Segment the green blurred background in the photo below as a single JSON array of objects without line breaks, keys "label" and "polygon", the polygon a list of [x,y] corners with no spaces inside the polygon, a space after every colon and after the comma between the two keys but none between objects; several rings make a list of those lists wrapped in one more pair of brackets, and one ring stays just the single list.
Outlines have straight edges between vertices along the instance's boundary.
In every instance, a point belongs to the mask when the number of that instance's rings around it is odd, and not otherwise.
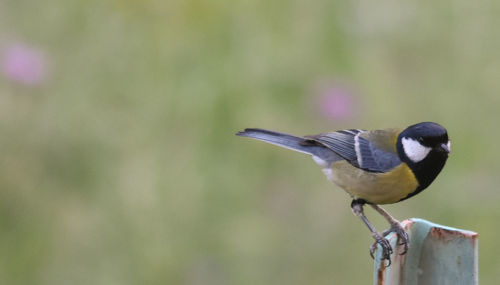
[{"label": "green blurred background", "polygon": [[[330,184],[308,156],[234,136],[235,132],[246,127],[263,127],[303,135],[344,128],[402,127],[421,121],[436,121],[448,128],[452,143],[452,154],[443,172],[429,189],[405,202],[385,207],[399,219],[418,217],[446,225],[480,232],[480,281],[485,284],[497,283],[500,264],[498,245],[500,211],[498,127],[500,119],[500,17],[500,1],[344,1],[144,0],[85,1],[81,0],[0,0],[0,49],[3,67],[0,77],[0,284],[371,284],[373,263],[367,252],[372,240],[365,226],[352,215],[347,194]],[[366,213],[380,230],[388,226],[372,210]]]}]

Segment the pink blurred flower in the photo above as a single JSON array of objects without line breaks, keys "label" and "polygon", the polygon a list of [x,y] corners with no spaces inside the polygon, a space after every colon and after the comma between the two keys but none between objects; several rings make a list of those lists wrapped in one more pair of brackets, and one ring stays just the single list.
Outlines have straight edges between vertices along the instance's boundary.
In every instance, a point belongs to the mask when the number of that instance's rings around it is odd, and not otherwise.
[{"label": "pink blurred flower", "polygon": [[323,84],[317,87],[315,92],[317,97],[316,102],[318,110],[321,115],[329,119],[336,120],[346,120],[351,119],[354,117],[356,105],[356,101],[353,95],[352,91],[340,85],[333,84]]},{"label": "pink blurred flower", "polygon": [[22,44],[12,44],[3,51],[0,64],[1,64],[1,70],[4,76],[10,80],[24,85],[31,86],[40,84],[44,79],[46,75],[46,64],[45,59],[41,51],[28,47]]}]

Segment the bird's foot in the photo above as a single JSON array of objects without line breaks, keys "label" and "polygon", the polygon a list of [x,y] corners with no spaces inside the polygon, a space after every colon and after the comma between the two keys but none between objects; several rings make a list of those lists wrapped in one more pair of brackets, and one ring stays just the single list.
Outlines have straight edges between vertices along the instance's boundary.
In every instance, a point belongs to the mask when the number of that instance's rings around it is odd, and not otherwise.
[{"label": "bird's foot", "polygon": [[388,262],[387,267],[390,266],[391,262],[391,255],[393,252],[393,250],[388,240],[378,234],[374,234],[373,236],[375,240],[375,241],[370,248],[370,254],[372,258],[374,258],[374,254],[376,249],[377,249],[377,245],[380,245],[382,250],[381,259],[384,263],[386,259]]},{"label": "bird's foot", "polygon": [[403,252],[399,255],[403,255],[407,253],[409,247],[410,241],[410,239],[407,233],[404,229],[402,225],[399,223],[393,223],[390,228],[382,233],[382,236],[385,236],[393,232],[397,234],[399,243],[396,245],[403,246],[404,246]]}]

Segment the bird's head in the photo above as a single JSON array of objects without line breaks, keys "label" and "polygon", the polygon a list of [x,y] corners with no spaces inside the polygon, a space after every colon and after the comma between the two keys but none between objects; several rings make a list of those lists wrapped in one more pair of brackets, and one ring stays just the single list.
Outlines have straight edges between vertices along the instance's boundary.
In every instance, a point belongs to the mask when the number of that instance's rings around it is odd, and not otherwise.
[{"label": "bird's head", "polygon": [[443,157],[447,157],[450,151],[450,143],[446,129],[437,123],[427,122],[423,122],[410,126],[400,133],[398,139],[398,152],[400,147],[401,149],[399,155],[408,158],[412,163],[417,163],[425,159],[430,153],[437,154]]},{"label": "bird's head", "polygon": [[397,142],[397,148],[400,159],[407,164],[413,171],[419,181],[420,187],[426,188],[435,178],[444,166],[450,152],[450,141],[446,129],[437,123],[429,122],[423,122],[408,127],[399,134]]}]

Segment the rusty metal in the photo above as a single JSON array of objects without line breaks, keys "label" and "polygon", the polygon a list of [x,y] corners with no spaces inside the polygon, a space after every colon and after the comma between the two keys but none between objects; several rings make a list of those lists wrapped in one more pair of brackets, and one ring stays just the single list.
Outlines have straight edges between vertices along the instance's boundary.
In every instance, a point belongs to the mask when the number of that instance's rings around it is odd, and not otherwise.
[{"label": "rusty metal", "polygon": [[395,251],[391,256],[392,265],[387,267],[385,263],[380,261],[380,249],[377,249],[375,261],[374,284],[379,285],[397,284],[406,285],[450,284],[457,285],[464,284],[471,285],[478,284],[478,237],[477,233],[434,224],[420,219],[403,220],[403,225],[410,237],[411,242],[408,254],[400,255],[401,249],[397,247],[397,237],[394,233],[387,236]]}]

